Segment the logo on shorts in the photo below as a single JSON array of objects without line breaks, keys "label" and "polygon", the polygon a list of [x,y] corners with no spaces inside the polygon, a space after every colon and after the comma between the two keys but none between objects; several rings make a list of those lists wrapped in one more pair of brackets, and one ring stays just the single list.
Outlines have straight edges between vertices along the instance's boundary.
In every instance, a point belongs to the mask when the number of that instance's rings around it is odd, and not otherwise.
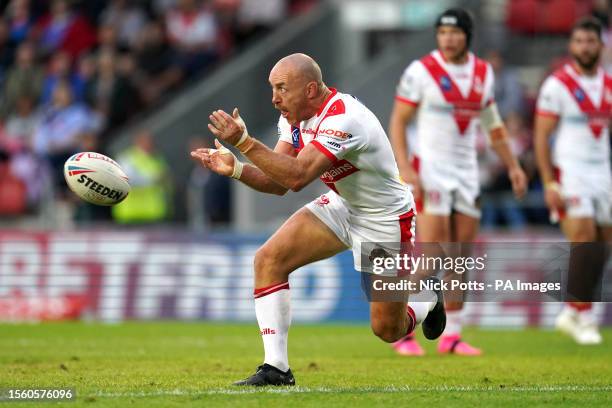
[{"label": "logo on shorts", "polygon": [[435,190],[428,190],[426,194],[428,203],[433,204],[440,204],[441,200],[441,194],[439,191]]},{"label": "logo on shorts", "polygon": [[270,328],[265,328],[260,331],[261,336],[262,335],[265,335],[276,334],[275,330]]},{"label": "logo on shorts", "polygon": [[329,204],[330,201],[328,197],[324,194],[325,195],[322,195],[315,200],[315,204],[320,206],[322,207],[325,205]]},{"label": "logo on shorts", "polygon": [[576,207],[580,205],[580,197],[578,196],[571,196],[573,197],[568,197],[565,201],[566,206],[569,207]]}]

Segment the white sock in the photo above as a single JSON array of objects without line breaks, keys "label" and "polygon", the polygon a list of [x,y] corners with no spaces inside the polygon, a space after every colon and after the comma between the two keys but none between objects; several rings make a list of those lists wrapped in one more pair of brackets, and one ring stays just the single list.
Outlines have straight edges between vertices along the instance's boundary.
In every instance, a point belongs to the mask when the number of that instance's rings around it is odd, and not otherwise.
[{"label": "white sock", "polygon": [[451,311],[446,311],[446,327],[443,334],[444,336],[453,335],[460,335],[462,328],[462,320],[463,314],[462,310],[453,310]]},{"label": "white sock", "polygon": [[593,308],[588,309],[584,310],[578,312],[577,314],[579,322],[586,325],[592,325],[597,326],[597,321]]},{"label": "white sock", "polygon": [[437,297],[434,291],[428,290],[424,290],[416,294],[411,295],[409,299],[408,306],[413,310],[416,320],[415,325],[421,323],[425,319],[427,315],[435,306],[437,302]]},{"label": "white sock", "polygon": [[262,337],[265,353],[264,362],[275,367],[284,372],[289,369],[287,349],[288,336],[288,332],[291,322],[290,298],[289,283],[286,282],[263,288],[256,289],[254,294],[256,315]]}]

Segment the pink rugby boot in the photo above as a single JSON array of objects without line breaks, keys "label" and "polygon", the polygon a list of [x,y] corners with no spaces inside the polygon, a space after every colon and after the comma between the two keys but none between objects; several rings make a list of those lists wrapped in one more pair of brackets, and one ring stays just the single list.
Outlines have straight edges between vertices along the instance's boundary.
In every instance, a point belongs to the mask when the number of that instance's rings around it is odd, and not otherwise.
[{"label": "pink rugby boot", "polygon": [[474,347],[467,343],[462,341],[459,334],[454,334],[450,335],[444,335],[440,338],[437,349],[439,354],[452,354],[468,356],[478,356],[482,354],[482,350]]},{"label": "pink rugby boot", "polygon": [[413,334],[410,334],[399,340],[392,345],[392,346],[398,354],[406,356],[423,356],[425,353],[424,349],[421,346],[415,339]]}]

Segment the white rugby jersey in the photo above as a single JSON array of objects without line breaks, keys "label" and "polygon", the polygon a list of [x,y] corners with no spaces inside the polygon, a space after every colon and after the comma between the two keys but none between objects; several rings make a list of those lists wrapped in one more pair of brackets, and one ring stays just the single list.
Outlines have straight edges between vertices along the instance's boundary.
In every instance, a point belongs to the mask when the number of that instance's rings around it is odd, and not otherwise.
[{"label": "white rugby jersey", "polygon": [[291,125],[281,115],[278,125],[279,140],[292,144],[297,153],[310,142],[333,162],[333,166],[320,177],[322,181],[342,198],[349,209],[360,215],[368,215],[380,217],[390,216],[395,217],[413,208],[413,198],[407,186],[400,181],[398,169],[390,143],[384,130],[375,115],[354,97],[341,93],[331,88],[332,93],[315,116],[300,123],[299,128]]},{"label": "white rugby jersey", "polygon": [[595,76],[580,75],[571,64],[566,64],[547,78],[543,84],[537,102],[537,114],[557,117],[559,121],[555,133],[552,161],[555,166],[577,173],[586,173],[610,177],[610,156],[609,123],[612,111],[612,77],[608,75],[600,68]]},{"label": "white rugby jersey", "polygon": [[435,50],[419,60],[414,61],[406,68],[397,87],[396,100],[419,107],[416,118],[416,129],[419,149],[416,153],[422,161],[444,169],[446,173],[456,171],[472,178],[477,178],[477,160],[476,139],[482,110],[494,101],[494,74],[490,65],[469,52],[467,63],[460,65],[447,63],[439,51]]}]

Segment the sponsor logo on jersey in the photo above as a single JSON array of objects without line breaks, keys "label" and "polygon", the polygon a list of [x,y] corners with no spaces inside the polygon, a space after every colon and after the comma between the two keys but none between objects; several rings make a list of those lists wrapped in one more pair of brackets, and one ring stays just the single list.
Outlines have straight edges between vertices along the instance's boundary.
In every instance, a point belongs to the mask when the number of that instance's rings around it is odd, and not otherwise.
[{"label": "sponsor logo on jersey", "polygon": [[360,170],[347,160],[341,160],[336,163],[336,165],[321,175],[320,179],[325,183],[332,183],[337,182],[342,179]]},{"label": "sponsor logo on jersey", "polygon": [[332,129],[319,129],[319,130],[318,134],[332,137],[343,140],[352,138],[353,136],[352,134],[338,130]]},{"label": "sponsor logo on jersey", "polygon": [[584,101],[585,97],[585,96],[584,92],[580,89],[576,89],[574,93],[574,95],[577,101],[580,102]]},{"label": "sponsor logo on jersey", "polygon": [[300,129],[297,127],[292,127],[292,143],[294,148],[300,148]]},{"label": "sponsor logo on jersey", "polygon": [[122,192],[114,190],[103,185],[95,181],[83,173],[76,182],[83,184],[87,187],[92,191],[102,196],[110,198],[114,200],[121,201],[127,195]]},{"label": "sponsor logo on jersey", "polygon": [[338,143],[330,140],[326,142],[327,145],[336,150],[342,149],[341,148],[342,146]]},{"label": "sponsor logo on jersey", "polygon": [[440,85],[442,89],[442,90],[446,92],[451,90],[452,89],[452,85],[451,81],[449,77],[445,75],[440,78]]}]

